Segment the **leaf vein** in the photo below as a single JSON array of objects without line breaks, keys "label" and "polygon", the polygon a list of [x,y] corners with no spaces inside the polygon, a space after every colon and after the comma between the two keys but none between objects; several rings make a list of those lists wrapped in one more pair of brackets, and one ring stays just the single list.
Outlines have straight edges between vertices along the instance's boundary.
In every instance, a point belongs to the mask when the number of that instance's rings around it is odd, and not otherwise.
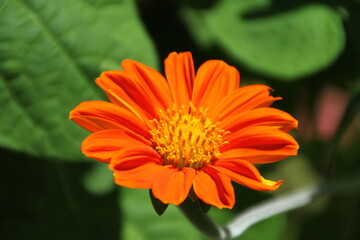
[{"label": "leaf vein", "polygon": [[[29,12],[30,15],[34,21],[42,30],[55,44],[68,61],[74,68],[75,71],[80,75],[82,80],[87,82],[88,77],[84,71],[81,68],[78,63],[74,60],[74,56],[70,54],[70,50],[67,48],[65,46],[56,36],[52,30],[49,26],[45,24],[44,20],[40,17],[40,14],[37,14],[35,10],[28,4],[26,3],[22,0],[17,0],[20,5],[22,5],[25,10]],[[95,86],[94,84],[90,84],[92,90],[96,95],[97,93],[96,89],[95,91]]]}]

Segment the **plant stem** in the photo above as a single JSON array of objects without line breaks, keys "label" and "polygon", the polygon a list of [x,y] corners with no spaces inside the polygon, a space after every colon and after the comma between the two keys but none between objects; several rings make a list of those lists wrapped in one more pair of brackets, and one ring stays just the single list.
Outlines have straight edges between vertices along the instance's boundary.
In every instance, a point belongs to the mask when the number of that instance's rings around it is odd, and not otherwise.
[{"label": "plant stem", "polygon": [[207,215],[202,212],[197,204],[188,199],[184,203],[179,206],[182,211],[185,215],[192,223],[196,227],[205,235],[211,239],[220,240],[233,239],[241,235],[250,227],[258,222],[277,214],[289,211],[306,205],[312,202],[317,197],[321,195],[332,194],[344,194],[348,193],[353,194],[360,194],[360,174],[358,173],[350,178],[327,182],[323,184],[316,184],[306,188],[278,197],[273,198],[249,208],[235,217],[233,221],[224,226],[221,226],[212,221]]},{"label": "plant stem", "polygon": [[286,212],[306,205],[312,202],[318,196],[326,194],[340,194],[349,193],[354,194],[360,192],[360,177],[359,173],[350,178],[329,182],[322,184],[318,184],[278,197],[266,201],[249,208],[237,216],[234,220],[227,224],[225,229],[229,231],[231,240],[232,239],[239,236],[247,229],[254,224],[260,221],[280,213]]},{"label": "plant stem", "polygon": [[193,225],[200,231],[205,235],[211,239],[218,240],[224,240],[229,239],[229,234],[227,230],[223,227],[217,224],[206,214],[202,212],[200,208],[196,202],[194,202],[188,198],[182,203],[179,207],[184,214]]},{"label": "plant stem", "polygon": [[289,194],[276,198],[274,198],[249,208],[237,216],[234,220],[230,222],[227,226],[229,230],[231,238],[234,238],[241,235],[251,226],[256,223],[275,215],[284,212],[295,209],[302,206],[306,205],[312,201],[319,192],[319,186],[313,186],[290,194]]}]

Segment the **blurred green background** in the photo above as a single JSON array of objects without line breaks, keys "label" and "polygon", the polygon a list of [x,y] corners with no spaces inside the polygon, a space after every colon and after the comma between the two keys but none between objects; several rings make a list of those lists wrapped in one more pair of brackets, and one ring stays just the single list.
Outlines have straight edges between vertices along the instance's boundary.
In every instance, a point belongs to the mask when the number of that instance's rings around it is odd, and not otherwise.
[{"label": "blurred green background", "polygon": [[[96,87],[94,80],[102,71],[120,69],[121,59],[134,59],[162,71],[162,61],[171,51],[192,51],[196,67],[208,59],[221,59],[236,67],[241,72],[241,85],[263,83],[275,89],[274,95],[284,97],[274,106],[292,113],[299,121],[299,129],[293,132],[301,147],[299,156],[261,167],[260,171],[268,178],[286,180],[278,192],[255,192],[235,184],[237,203],[233,210],[211,209],[209,214],[219,223],[225,223],[242,210],[265,199],[328,179],[345,178],[349,181],[360,173],[360,0],[354,0],[208,0],[173,0],[0,0],[0,152],[1,156],[0,239],[117,239],[134,240],[157,239],[164,240],[205,239],[185,218],[176,207],[172,206],[160,218],[152,208],[147,190],[125,189],[113,184],[111,174],[106,165],[83,157],[79,150],[81,142],[88,133],[68,119],[69,111],[82,101],[105,99],[105,95]],[[253,226],[237,239],[249,240],[258,239],[281,240],[312,239],[357,239],[360,234],[360,189],[354,189],[345,193],[323,197],[306,207],[270,218]]]}]

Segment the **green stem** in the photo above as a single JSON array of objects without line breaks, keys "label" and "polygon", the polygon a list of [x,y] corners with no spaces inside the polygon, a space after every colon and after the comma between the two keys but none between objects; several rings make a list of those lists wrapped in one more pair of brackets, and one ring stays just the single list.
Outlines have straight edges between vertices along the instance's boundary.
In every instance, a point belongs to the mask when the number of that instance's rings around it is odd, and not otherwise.
[{"label": "green stem", "polygon": [[310,203],[315,199],[320,196],[334,194],[359,194],[360,184],[359,172],[354,175],[345,179],[338,179],[335,181],[328,182],[321,184],[316,184],[300,190],[277,197],[268,200],[253,206],[245,210],[226,225],[230,238],[233,239],[243,234],[248,228],[257,223],[272,216],[302,207]]},{"label": "green stem", "polygon": [[224,226],[221,226],[212,221],[208,216],[201,211],[197,203],[192,202],[189,198],[182,204],[179,207],[185,215],[191,222],[194,226],[210,239],[219,240],[235,239],[237,237],[243,234],[248,228],[257,223],[272,216],[302,207],[310,203],[319,196],[335,194],[360,194],[360,175],[358,171],[357,173],[344,179],[339,179],[321,184],[315,184],[306,188],[297,191],[273,198],[253,206],[245,210],[240,214],[236,216],[233,220]]},{"label": "green stem", "polygon": [[218,240],[224,240],[229,239],[229,234],[226,228],[221,226],[217,224],[213,221],[209,217],[208,215],[202,212],[197,202],[194,202],[188,198],[179,206],[180,209],[183,213],[194,226],[205,235],[211,239]]}]

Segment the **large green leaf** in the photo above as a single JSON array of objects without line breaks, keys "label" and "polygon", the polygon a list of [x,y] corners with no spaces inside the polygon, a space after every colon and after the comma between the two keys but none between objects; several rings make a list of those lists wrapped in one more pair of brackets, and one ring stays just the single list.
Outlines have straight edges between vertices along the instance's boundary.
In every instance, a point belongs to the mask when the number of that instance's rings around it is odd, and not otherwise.
[{"label": "large green leaf", "polygon": [[199,9],[188,7],[184,9],[183,16],[189,28],[200,46],[210,49],[216,44],[232,57],[253,70],[272,77],[283,79],[297,79],[313,73],[330,65],[340,54],[344,46],[344,32],[340,15],[332,9],[324,5],[308,5],[285,12],[265,16],[248,18],[247,14],[265,10],[269,8],[270,0],[223,0],[208,9]]},{"label": "large green leaf", "polygon": [[69,111],[82,101],[99,99],[104,98],[92,80],[103,70],[119,68],[120,61],[126,58],[134,59],[152,66],[156,65],[156,56],[153,46],[140,21],[133,1],[129,0],[116,1],[84,0],[60,0],[56,1],[42,0],[12,0],[8,1],[0,1],[0,102],[1,108],[0,123],[0,146],[39,156],[66,159],[73,159],[80,158],[79,147],[82,140],[86,135],[85,131],[68,119]]}]

